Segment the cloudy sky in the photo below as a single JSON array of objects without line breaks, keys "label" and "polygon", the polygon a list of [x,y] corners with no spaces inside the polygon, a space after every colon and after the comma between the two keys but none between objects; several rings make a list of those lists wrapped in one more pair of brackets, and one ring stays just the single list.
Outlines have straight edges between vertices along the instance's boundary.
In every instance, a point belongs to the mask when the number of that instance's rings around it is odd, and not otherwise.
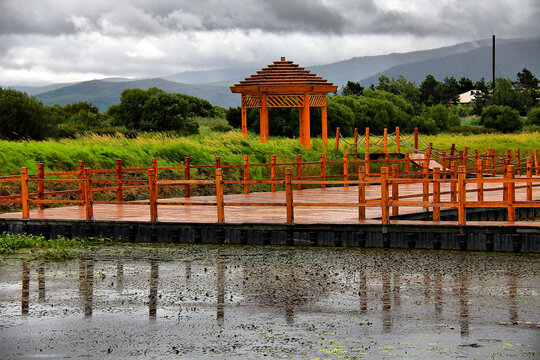
[{"label": "cloudy sky", "polygon": [[500,39],[540,36],[540,1],[536,0],[308,0],[23,0],[0,0],[0,85],[29,85],[77,81],[115,76],[136,77],[157,77],[188,70],[202,70],[228,68],[258,67],[284,56],[304,65],[316,65],[347,59],[355,56],[374,55],[433,48],[490,37],[493,31]]}]

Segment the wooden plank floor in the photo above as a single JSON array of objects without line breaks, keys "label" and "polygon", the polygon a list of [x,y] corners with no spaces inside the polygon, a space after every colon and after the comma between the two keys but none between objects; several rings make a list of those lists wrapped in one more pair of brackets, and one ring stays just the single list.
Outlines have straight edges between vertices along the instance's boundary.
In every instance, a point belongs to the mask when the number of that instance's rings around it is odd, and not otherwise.
[{"label": "wooden plank floor", "polygon": [[[366,208],[366,220],[358,221],[358,207],[348,207],[295,206],[294,211],[295,223],[306,224],[322,224],[326,223],[341,224],[380,223],[381,211],[380,207]],[[225,205],[225,221],[229,223],[286,223],[286,211],[285,206],[229,206]],[[216,207],[211,205],[158,205],[158,220],[165,222],[198,223],[210,223],[217,222],[217,214]],[[358,199],[357,187],[352,186],[348,188],[338,187],[322,189],[306,189],[293,192],[294,204],[311,203],[357,203]],[[149,207],[144,205],[110,205],[96,204],[94,208],[94,220],[131,221],[146,222],[150,221]],[[30,219],[85,220],[85,211],[83,206],[69,206],[42,210],[31,210]],[[233,202],[238,203],[285,203],[285,191],[274,192],[225,195],[225,204]],[[399,189],[400,196],[409,195],[419,195],[407,200],[421,199],[422,184],[400,184]],[[487,191],[491,188],[501,187],[501,184],[485,184],[484,201],[497,201],[502,200],[502,190]],[[162,199],[158,201],[188,201],[192,203],[215,202],[215,196],[198,196],[187,199]],[[366,188],[366,199],[380,199],[380,185],[371,185]],[[399,207],[399,214],[417,213],[424,211],[421,207]],[[526,188],[516,188],[516,201],[526,200]],[[20,212],[0,214],[0,218],[11,219],[18,219],[22,217]],[[533,195],[533,200],[540,200],[540,193],[539,188],[534,188]],[[477,197],[476,192],[468,192],[467,200],[476,201]],[[450,191],[450,185],[442,184],[441,192]],[[392,223],[407,223],[411,221],[393,219]],[[445,201],[450,199],[450,194],[441,195],[441,200]],[[476,189],[475,184],[470,184],[467,190]],[[525,225],[537,224],[533,222],[521,222]]]}]

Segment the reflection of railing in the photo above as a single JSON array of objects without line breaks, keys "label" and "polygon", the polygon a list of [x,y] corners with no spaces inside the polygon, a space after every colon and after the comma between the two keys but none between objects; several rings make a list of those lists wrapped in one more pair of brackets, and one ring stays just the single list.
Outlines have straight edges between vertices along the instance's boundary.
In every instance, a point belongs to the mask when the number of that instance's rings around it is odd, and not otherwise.
[{"label": "reflection of railing", "polygon": [[[363,159],[349,159],[348,153],[343,155],[343,160],[326,160],[325,154],[321,154],[319,161],[303,162],[301,155],[297,155],[296,162],[278,163],[274,155],[269,164],[250,164],[248,155],[244,157],[244,164],[223,165],[217,156],[214,165],[191,165],[189,158],[185,158],[184,165],[158,167],[158,161],[154,158],[150,167],[122,168],[122,160],[117,160],[115,169],[92,170],[80,162],[78,171],[45,173],[43,164],[39,164],[37,174],[29,175],[26,168],[22,168],[20,176],[0,177],[0,183],[20,183],[20,194],[0,196],[0,203],[21,204],[22,218],[29,218],[30,205],[34,204],[43,210],[44,204],[76,204],[85,207],[85,219],[93,220],[93,205],[98,204],[125,204],[143,206],[150,206],[150,221],[156,221],[158,217],[157,206],[186,205],[217,206],[218,222],[223,222],[225,218],[224,206],[286,206],[287,222],[294,222],[294,207],[358,207],[358,219],[365,219],[365,207],[380,207],[382,211],[382,222],[388,223],[391,209],[392,215],[399,215],[399,207],[414,207],[433,208],[433,221],[440,221],[440,208],[458,209],[459,223],[465,224],[465,208],[470,207],[507,207],[509,221],[515,220],[515,207],[539,207],[538,202],[533,201],[533,189],[540,183],[537,150],[534,156],[526,158],[526,167],[517,167],[511,163],[522,164],[518,156],[512,163],[509,153],[504,158],[490,150],[485,154],[466,155],[462,152],[458,155],[433,158],[426,152],[421,159],[415,161],[422,166],[411,165],[410,155],[406,153],[403,159],[390,158],[387,152],[382,159],[370,159],[368,153]],[[293,203],[293,187],[299,190],[308,185],[321,186],[358,186],[358,203],[317,203]],[[245,194],[250,193],[252,186],[261,184],[269,185],[272,192],[277,191],[278,186],[285,188],[286,202],[249,203],[224,202],[224,185],[242,186]],[[158,188],[179,187],[183,188],[185,198],[189,198],[194,185],[203,187],[211,186],[217,200],[208,202],[195,202],[187,199],[175,201],[159,201]],[[123,201],[125,189],[147,189],[149,193],[148,200],[138,201]],[[183,180],[159,180],[158,172],[165,170],[183,170]],[[414,194],[399,195],[399,184],[422,184],[422,191]],[[45,191],[45,183],[68,184],[78,184],[76,189],[57,191]],[[367,185],[380,185],[380,199],[365,199]],[[503,198],[499,201],[484,201],[484,192],[503,190]],[[109,201],[93,201],[96,192],[114,192],[117,199]],[[237,169],[241,172],[240,180],[224,179],[224,170]],[[266,168],[269,177],[250,178],[250,169]],[[515,189],[526,188],[526,201],[515,201]],[[477,192],[477,201],[465,201],[465,192]],[[71,195],[75,199],[45,199],[45,197]],[[125,179],[125,173],[138,174],[139,179]],[[430,168],[430,160],[436,160],[441,166]],[[450,195],[450,201],[441,201],[441,195]],[[502,187],[485,187],[484,184],[502,184]],[[441,192],[441,185],[446,185],[451,190]],[[98,178],[104,174],[108,174],[115,179]],[[212,170],[216,174],[210,178],[205,173]],[[35,192],[29,192],[29,185],[35,184]],[[476,188],[467,190],[467,184],[476,184]],[[194,173],[202,179],[191,179]],[[381,165],[380,173],[373,172]],[[420,169],[412,172],[412,166]],[[468,166],[473,161],[475,166]],[[429,191],[430,184],[433,190]]]}]

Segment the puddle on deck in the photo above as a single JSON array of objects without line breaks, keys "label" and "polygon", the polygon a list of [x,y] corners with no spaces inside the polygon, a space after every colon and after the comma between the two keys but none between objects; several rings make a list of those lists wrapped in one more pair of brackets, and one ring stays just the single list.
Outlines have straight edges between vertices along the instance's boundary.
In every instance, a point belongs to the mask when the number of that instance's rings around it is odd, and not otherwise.
[{"label": "puddle on deck", "polygon": [[408,357],[413,359],[456,358],[538,358],[540,351],[540,256],[532,254],[501,254],[361,249],[182,246],[147,247],[119,246],[94,250],[78,260],[63,262],[28,262],[11,258],[0,260],[0,358],[175,358],[200,359],[262,358],[283,359],[389,359]]}]

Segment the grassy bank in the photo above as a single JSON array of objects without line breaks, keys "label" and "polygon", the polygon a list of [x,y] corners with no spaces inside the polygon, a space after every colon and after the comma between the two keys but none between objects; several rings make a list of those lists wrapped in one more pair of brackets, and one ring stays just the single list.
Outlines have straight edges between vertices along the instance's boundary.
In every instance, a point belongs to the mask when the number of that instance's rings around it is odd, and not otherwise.
[{"label": "grassy bank", "polygon": [[[18,173],[21,167],[28,167],[31,174],[37,172],[37,162],[44,162],[47,170],[75,170],[79,160],[84,160],[91,168],[114,168],[115,159],[123,159],[125,167],[149,166],[153,157],[158,158],[161,166],[182,164],[185,157],[190,156],[194,165],[213,164],[215,156],[220,156],[223,164],[242,164],[244,155],[250,155],[250,163],[259,163],[268,162],[271,154],[277,155],[279,161],[293,161],[298,153],[307,161],[319,160],[319,155],[324,151],[321,139],[312,139],[312,147],[308,150],[300,147],[298,139],[272,137],[268,143],[260,144],[258,135],[251,133],[246,141],[239,131],[222,133],[218,132],[204,131],[203,134],[181,138],[161,133],[146,133],[135,139],[128,139],[123,137],[90,135],[74,139],[65,139],[57,141],[0,141],[0,174],[4,175]],[[435,148],[449,148],[454,142],[459,150],[467,146],[472,150],[477,149],[482,153],[489,147],[494,148],[497,153],[506,153],[507,148],[520,149],[522,158],[532,154],[534,148],[540,145],[540,133],[473,135],[443,134],[432,136],[425,136],[426,141],[433,142]],[[334,151],[334,140],[329,138],[328,159],[341,158],[342,146],[338,155]],[[389,145],[389,152],[396,148]],[[347,139],[351,144],[353,139]]]},{"label": "grassy bank", "polygon": [[0,234],[0,256],[18,254],[31,259],[63,260],[75,258],[79,253],[83,246],[96,245],[111,243],[109,239],[95,238],[77,238],[69,239],[65,238],[47,239],[42,236],[24,235],[16,235]]}]

